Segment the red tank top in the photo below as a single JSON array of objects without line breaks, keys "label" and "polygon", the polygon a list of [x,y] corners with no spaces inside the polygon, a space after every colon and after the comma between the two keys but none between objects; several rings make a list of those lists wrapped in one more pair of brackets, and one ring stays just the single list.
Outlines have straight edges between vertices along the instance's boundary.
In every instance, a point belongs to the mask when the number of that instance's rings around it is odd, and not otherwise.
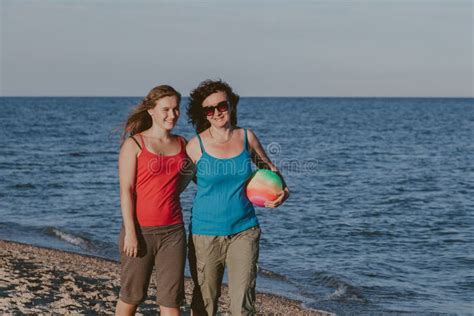
[{"label": "red tank top", "polygon": [[184,167],[187,155],[186,157],[184,142],[179,136],[178,138],[182,148],[178,154],[171,156],[166,156],[158,155],[148,151],[144,143],[143,136],[139,134],[142,146],[142,150],[137,160],[136,191],[136,211],[138,222],[140,226],[163,226],[183,223],[182,210],[179,197],[179,183],[182,171]]}]

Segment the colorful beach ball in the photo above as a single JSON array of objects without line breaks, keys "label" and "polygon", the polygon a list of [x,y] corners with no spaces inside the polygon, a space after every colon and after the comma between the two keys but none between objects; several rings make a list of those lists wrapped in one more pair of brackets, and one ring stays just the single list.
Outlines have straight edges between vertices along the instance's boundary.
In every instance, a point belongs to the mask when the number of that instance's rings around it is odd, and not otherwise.
[{"label": "colorful beach ball", "polygon": [[277,193],[283,190],[283,184],[281,179],[279,175],[272,171],[264,169],[260,169],[253,173],[247,185],[246,189],[246,193],[249,200],[255,205],[262,207],[264,207],[266,201],[272,201],[278,198]]}]

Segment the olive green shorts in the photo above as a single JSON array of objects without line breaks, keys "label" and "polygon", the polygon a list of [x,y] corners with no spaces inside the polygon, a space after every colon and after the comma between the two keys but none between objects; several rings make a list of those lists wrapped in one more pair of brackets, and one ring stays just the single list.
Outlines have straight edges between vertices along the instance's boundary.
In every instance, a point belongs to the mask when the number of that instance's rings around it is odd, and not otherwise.
[{"label": "olive green shorts", "polygon": [[184,297],[184,273],[186,250],[186,236],[183,224],[162,227],[142,228],[140,233],[137,233],[138,237],[138,257],[132,257],[123,254],[124,230],[123,227],[119,238],[119,246],[121,257],[121,288],[119,296],[122,301],[129,304],[137,305],[146,299],[149,284],[154,266],[155,268],[155,279],[157,290],[157,304],[168,307],[178,307],[183,303]]},{"label": "olive green shorts", "polygon": [[227,268],[229,285],[230,309],[232,315],[255,315],[255,291],[257,272],[257,264],[259,252],[259,243],[261,232],[260,227],[256,226],[233,235],[225,236],[190,235],[189,242],[189,257],[190,269],[195,285],[192,302],[193,312],[198,315],[216,315],[218,306],[218,300],[220,296],[222,280],[225,268]]}]

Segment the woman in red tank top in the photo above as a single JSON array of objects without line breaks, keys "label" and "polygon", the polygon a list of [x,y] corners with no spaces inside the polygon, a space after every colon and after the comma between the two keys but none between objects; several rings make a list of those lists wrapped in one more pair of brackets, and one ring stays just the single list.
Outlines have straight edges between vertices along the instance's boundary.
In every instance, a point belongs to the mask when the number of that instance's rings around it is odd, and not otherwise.
[{"label": "woman in red tank top", "polygon": [[120,195],[123,224],[119,240],[119,247],[121,255],[121,287],[115,315],[133,315],[139,304],[145,300],[150,279],[154,266],[157,288],[157,303],[160,307],[161,315],[180,315],[179,307],[184,298],[184,271],[186,243],[179,195],[188,182],[183,172],[186,164],[185,139],[171,133],[176,124],[180,114],[179,106],[181,97],[178,91],[169,86],[163,85],[153,88],[127,119],[123,136],[125,140],[122,145],[119,158]]}]

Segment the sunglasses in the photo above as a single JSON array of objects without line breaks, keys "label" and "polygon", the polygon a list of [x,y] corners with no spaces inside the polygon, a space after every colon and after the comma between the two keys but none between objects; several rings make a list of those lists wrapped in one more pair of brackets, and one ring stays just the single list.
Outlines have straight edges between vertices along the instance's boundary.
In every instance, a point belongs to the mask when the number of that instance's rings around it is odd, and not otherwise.
[{"label": "sunglasses", "polygon": [[209,106],[205,107],[202,108],[204,115],[208,117],[213,116],[215,112],[215,108],[220,113],[228,111],[229,105],[228,101],[222,101],[217,104],[218,105],[213,106]]}]

